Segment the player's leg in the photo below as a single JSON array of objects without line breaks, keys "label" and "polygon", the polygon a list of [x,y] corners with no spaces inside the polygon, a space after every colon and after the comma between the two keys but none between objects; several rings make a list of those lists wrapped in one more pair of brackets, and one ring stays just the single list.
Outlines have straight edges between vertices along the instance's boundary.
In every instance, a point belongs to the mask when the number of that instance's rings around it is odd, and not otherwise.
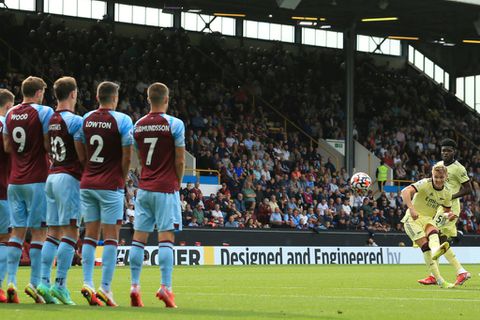
[{"label": "player's leg", "polygon": [[23,200],[23,185],[11,185],[8,186],[7,194],[11,221],[12,231],[7,246],[8,246],[7,255],[7,270],[8,278],[7,301],[9,303],[19,303],[17,292],[17,273],[23,249],[23,243],[25,238],[27,227],[27,209],[24,201]]},{"label": "player's leg", "polygon": [[[52,265],[56,255],[60,241],[61,231],[59,225],[58,215],[59,215],[57,206],[55,200],[55,193],[54,186],[58,175],[50,175],[47,180],[45,187],[46,205],[47,211],[46,216],[46,220],[48,228],[46,239],[42,249],[41,268],[41,284],[39,288],[40,293],[45,297],[45,296],[49,295],[50,282]],[[45,298],[48,300],[49,296]]]},{"label": "player's leg", "polygon": [[[409,237],[422,251],[424,257],[425,263],[429,271],[435,275],[436,281],[444,286],[445,282],[441,276],[437,265],[433,262],[430,248],[428,239],[426,233],[425,226],[430,220],[426,217],[419,216],[415,221],[410,217],[404,221],[404,225],[405,231]],[[429,227],[429,231],[431,231]]]},{"label": "player's leg", "polygon": [[135,205],[135,217],[134,226],[135,232],[133,238],[129,259],[131,272],[131,290],[130,294],[131,302],[131,306],[139,307],[143,307],[143,304],[140,293],[140,276],[144,259],[144,248],[147,242],[149,234],[153,231],[153,227],[155,224],[155,211],[151,205],[154,200],[155,193],[138,189]]},{"label": "player's leg", "polygon": [[42,248],[41,255],[41,283],[37,287],[37,291],[43,298],[47,304],[59,304],[58,300],[50,294],[51,281],[50,281],[53,262],[57,253],[58,247],[60,242],[61,232],[60,227],[56,226],[52,226],[48,228],[47,235],[46,239]]},{"label": "player's leg", "polygon": [[447,251],[449,247],[449,243],[447,242],[440,244],[439,233],[438,229],[432,224],[434,223],[428,223],[425,227],[425,232],[428,238],[429,246],[431,250],[432,258],[434,260],[438,260],[440,256],[441,256]]},{"label": "player's leg", "polygon": [[3,290],[3,281],[5,278],[6,273],[7,269],[7,259],[8,249],[7,245],[9,237],[9,233],[3,233],[1,234],[0,235],[0,303],[3,303],[7,302],[7,298],[4,291]]},{"label": "player's leg", "polygon": [[67,174],[57,174],[59,182],[54,185],[55,197],[55,202],[58,208],[58,223],[62,236],[57,255],[57,273],[55,279],[55,283],[50,290],[53,296],[60,300],[63,304],[74,305],[75,303],[71,300],[69,292],[66,285],[67,281],[67,275],[72,263],[75,252],[76,243],[78,238],[78,226],[80,219],[80,200],[79,181],[72,176]]},{"label": "player's leg", "polygon": [[161,287],[157,293],[157,297],[165,302],[166,306],[175,308],[177,307],[174,300],[174,295],[172,289],[172,277],[174,261],[174,231],[181,231],[181,210],[178,191],[173,194],[164,194],[160,193],[156,203],[155,211],[157,212],[157,227],[159,232],[158,239],[159,243],[158,260],[161,272]]},{"label": "player's leg", "polygon": [[78,238],[78,230],[77,226],[65,226],[61,228],[63,236],[60,243],[57,255],[57,273],[55,279],[55,283],[50,290],[52,295],[64,304],[71,305],[76,304],[70,299],[70,294],[67,288],[67,275],[72,263],[75,252],[76,242]]},{"label": "player's leg", "polygon": [[175,308],[177,307],[174,300],[174,295],[172,289],[172,278],[174,258],[174,253],[173,249],[174,243],[174,233],[171,231],[166,231],[164,232],[160,232],[158,237],[159,245],[158,256],[158,260],[161,272],[161,287],[157,293],[157,297],[165,302],[166,307],[171,307]]},{"label": "player's leg", "polygon": [[[455,268],[457,277],[454,285],[463,285],[467,280],[471,278],[471,273],[466,270],[463,267],[456,257],[452,247],[451,247],[445,252],[444,256],[449,263],[451,265]],[[453,230],[449,228],[445,229],[442,229],[440,238],[441,242],[449,242],[451,235],[456,236],[457,232],[455,225]]]},{"label": "player's leg", "polygon": [[449,288],[453,287],[453,284],[451,284],[445,281],[441,275],[438,266],[432,258],[431,251],[430,246],[429,248],[429,243],[426,237],[424,237],[415,241],[417,245],[421,248],[424,258],[425,263],[427,266],[429,270],[434,276],[436,280],[438,285],[439,285],[443,288]]},{"label": "player's leg", "polygon": [[37,293],[37,288],[41,280],[41,255],[44,242],[46,235],[46,206],[45,183],[34,183],[32,184],[24,185],[25,192],[25,196],[24,198],[28,214],[27,225],[30,229],[32,236],[29,253],[31,262],[31,271],[30,282],[25,289],[25,293],[31,297],[37,303],[43,303],[46,301]]},{"label": "player's leg", "polygon": [[95,252],[100,232],[100,211],[99,200],[96,194],[96,190],[84,189],[80,189],[80,202],[81,212],[85,225],[85,236],[83,240],[82,253],[82,267],[84,284],[81,291],[82,295],[86,298],[89,304],[93,306],[102,305],[102,303],[97,299],[93,279],[93,275],[95,259]]},{"label": "player's leg", "polygon": [[9,238],[10,216],[10,211],[8,207],[8,202],[5,200],[0,200],[0,303],[4,303],[7,302],[7,298],[3,289],[3,283],[7,270],[8,242]]},{"label": "player's leg", "polygon": [[141,298],[140,289],[140,276],[144,259],[144,248],[148,239],[149,233],[136,230],[133,237],[129,258],[131,274],[131,288],[130,292],[131,306],[134,307],[143,307],[144,305]]},{"label": "player's leg", "polygon": [[117,306],[117,304],[113,298],[113,294],[111,290],[111,285],[116,265],[117,255],[117,251],[119,232],[123,218],[124,206],[124,191],[122,190],[113,191],[109,190],[98,190],[101,197],[101,227],[103,232],[104,244],[104,248],[102,256],[102,279],[101,286],[97,291],[97,296],[109,306]]}]

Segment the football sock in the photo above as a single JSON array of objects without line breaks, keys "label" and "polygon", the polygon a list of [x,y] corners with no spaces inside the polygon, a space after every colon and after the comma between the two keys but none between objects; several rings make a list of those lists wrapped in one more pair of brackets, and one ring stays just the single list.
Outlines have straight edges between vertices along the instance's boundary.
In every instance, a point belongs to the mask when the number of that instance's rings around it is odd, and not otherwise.
[{"label": "football sock", "polygon": [[7,243],[3,242],[0,242],[0,290],[2,287],[3,282],[7,269],[7,264],[8,250]]},{"label": "football sock", "polygon": [[449,251],[448,249],[444,255],[444,256],[451,265],[455,268],[457,275],[463,273],[467,271],[462,267],[462,266],[456,257],[456,256],[452,249],[450,247]]},{"label": "football sock", "polygon": [[88,285],[89,287],[94,288],[93,279],[93,274],[95,258],[95,252],[97,244],[97,240],[89,237],[85,237],[83,242],[82,253],[82,268],[83,272],[84,284]]},{"label": "football sock", "polygon": [[59,244],[59,240],[49,235],[46,240],[42,248],[41,255],[41,283],[49,287],[50,285],[50,279],[52,266]]},{"label": "football sock", "polygon": [[130,260],[131,278],[131,282],[132,286],[135,285],[139,285],[140,281],[140,276],[144,258],[144,248],[145,244],[137,241],[132,241],[132,245],[130,251]]},{"label": "football sock", "polygon": [[431,250],[430,250],[428,242],[421,247],[421,249],[423,253],[425,263],[427,266],[429,271],[433,274],[436,279],[437,283],[441,283],[444,281],[440,274],[438,266],[433,260],[431,254]]},{"label": "football sock", "polygon": [[64,236],[62,239],[58,249],[57,258],[57,274],[55,279],[55,283],[58,287],[62,288],[66,287],[66,282],[67,274],[71,266],[73,258],[75,253],[75,249],[76,241],[69,237]]},{"label": "football sock", "polygon": [[12,283],[17,287],[16,275],[18,270],[19,264],[21,258],[23,245],[23,240],[13,237],[9,239],[8,245],[7,262],[8,283]]},{"label": "football sock", "polygon": [[42,252],[43,242],[37,241],[32,241],[30,247],[29,256],[30,254],[31,266],[31,271],[30,282],[35,288],[40,284],[42,264]]},{"label": "football sock", "polygon": [[101,283],[102,285],[102,289],[107,292],[111,292],[111,284],[113,277],[116,265],[117,257],[117,247],[118,243],[117,240],[112,239],[108,239],[104,241],[104,248],[102,258],[102,279]]},{"label": "football sock", "polygon": [[158,261],[160,266],[161,274],[161,284],[166,286],[169,291],[173,290],[172,289],[172,283],[173,261],[173,243],[169,241],[164,241],[159,243],[158,257]]}]

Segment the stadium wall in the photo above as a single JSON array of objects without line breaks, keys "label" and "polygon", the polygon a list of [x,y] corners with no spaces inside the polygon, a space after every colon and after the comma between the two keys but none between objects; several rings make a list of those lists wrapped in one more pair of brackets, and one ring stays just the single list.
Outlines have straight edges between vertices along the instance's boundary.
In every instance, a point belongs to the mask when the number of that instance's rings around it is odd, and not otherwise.
[{"label": "stadium wall", "polygon": [[[197,247],[174,247],[174,265],[298,265],[363,264],[367,265],[376,264],[424,264],[423,256],[418,248],[396,247],[286,247],[279,246],[269,247]],[[479,247],[463,247],[455,249],[456,256],[461,263],[480,263]],[[144,265],[158,265],[158,247],[148,245],[145,249],[144,258]],[[117,265],[128,265],[130,247],[124,246],[117,249]],[[442,257],[439,263],[446,264],[446,260]],[[101,248],[97,253],[97,257],[101,257]]]},{"label": "stadium wall", "polygon": [[[369,238],[373,236],[376,243],[380,246],[398,247],[402,243],[408,247],[412,244],[409,238],[404,233],[377,233],[373,235],[369,232],[347,231],[321,231],[317,233],[310,231],[299,231],[284,229],[237,230],[228,228],[214,229],[187,228],[176,235],[176,245],[187,245],[220,246],[226,245],[233,246],[298,246],[313,247],[317,246],[328,247],[354,247],[365,246]],[[480,235],[466,235],[458,242],[454,243],[454,246],[477,246],[480,242]],[[121,229],[120,238],[125,240],[126,243],[131,243],[133,230],[129,229]],[[149,238],[147,244],[153,246],[157,245],[157,236],[154,232]]]}]

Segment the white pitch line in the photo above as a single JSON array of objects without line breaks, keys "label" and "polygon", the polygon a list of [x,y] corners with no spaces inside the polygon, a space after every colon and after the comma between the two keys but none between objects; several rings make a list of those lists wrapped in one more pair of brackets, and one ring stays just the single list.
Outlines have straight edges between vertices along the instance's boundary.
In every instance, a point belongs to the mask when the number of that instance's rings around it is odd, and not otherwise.
[{"label": "white pitch line", "polygon": [[[434,292],[444,293],[459,292],[470,293],[476,290],[472,289],[472,290],[463,289],[456,287],[453,289],[446,290],[444,289],[436,288],[436,286],[431,286],[437,289],[433,289],[409,288],[378,288],[368,287],[332,288],[324,288],[325,291],[332,290],[355,290],[378,291],[408,291],[427,292],[425,293]],[[278,289],[282,290],[289,289],[311,289],[311,287],[303,286],[265,286],[259,287],[249,286],[248,289]],[[199,286],[196,288],[225,288],[224,286],[208,285],[203,286]],[[181,285],[177,285],[174,287],[181,288],[192,288],[192,286]]]},{"label": "white pitch line", "polygon": [[370,296],[366,297],[356,296],[339,296],[317,295],[286,295],[282,294],[278,295],[266,294],[255,294],[233,293],[217,293],[195,292],[191,292],[191,294],[201,296],[237,296],[241,297],[276,298],[288,298],[317,299],[321,298],[326,299],[336,299],[343,300],[347,299],[356,300],[382,300],[405,301],[437,301],[460,302],[480,302],[480,299],[447,298],[413,297],[409,298],[405,297],[384,297]]}]

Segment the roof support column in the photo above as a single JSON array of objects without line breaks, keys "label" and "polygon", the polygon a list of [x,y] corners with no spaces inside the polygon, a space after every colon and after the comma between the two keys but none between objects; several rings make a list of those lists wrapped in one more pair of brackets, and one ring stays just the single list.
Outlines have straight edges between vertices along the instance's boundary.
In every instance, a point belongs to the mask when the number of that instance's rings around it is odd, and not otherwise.
[{"label": "roof support column", "polygon": [[346,138],[345,161],[345,167],[350,177],[354,172],[354,140],[353,135],[354,113],[354,79],[355,63],[356,41],[356,26],[354,21],[349,28],[343,32],[345,60],[345,70],[346,90],[345,94],[346,114]]}]

